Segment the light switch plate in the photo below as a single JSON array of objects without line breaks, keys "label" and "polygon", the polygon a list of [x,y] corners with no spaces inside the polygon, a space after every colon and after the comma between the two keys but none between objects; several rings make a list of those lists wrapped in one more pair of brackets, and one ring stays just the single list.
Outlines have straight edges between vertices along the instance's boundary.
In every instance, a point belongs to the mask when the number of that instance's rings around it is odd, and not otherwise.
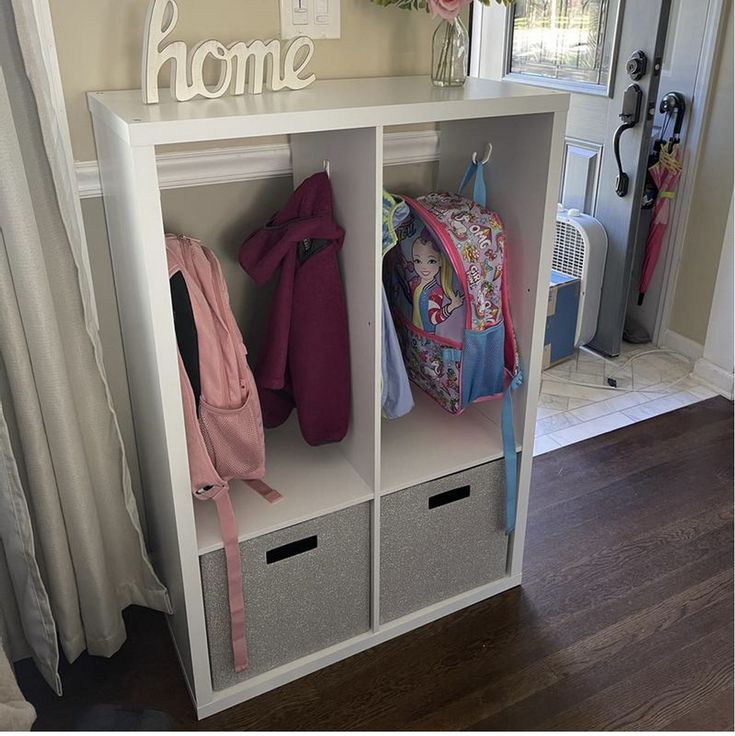
[{"label": "light switch plate", "polygon": [[340,0],[280,0],[281,39],[289,39],[304,35],[315,39],[337,39],[341,38]]}]

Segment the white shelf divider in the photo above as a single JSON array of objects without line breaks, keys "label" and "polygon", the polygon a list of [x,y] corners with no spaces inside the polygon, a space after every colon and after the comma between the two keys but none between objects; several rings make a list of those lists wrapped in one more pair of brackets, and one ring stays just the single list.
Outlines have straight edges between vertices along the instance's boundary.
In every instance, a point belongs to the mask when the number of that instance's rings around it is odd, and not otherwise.
[{"label": "white shelf divider", "polygon": [[[504,264],[510,295],[510,304],[524,378],[522,385],[513,394],[514,423],[517,443],[532,449],[541,376],[541,363],[545,332],[549,273],[553,248],[554,210],[559,196],[561,153],[566,117],[565,109],[560,111],[510,117],[506,116],[447,121],[440,125],[440,157],[438,183],[440,189],[454,189],[467,164],[467,151],[482,151],[488,142],[493,143],[492,156],[487,166],[488,206],[499,213],[503,221],[507,247]],[[509,570],[512,575],[521,575],[533,452],[521,454],[519,469],[516,527],[512,535]]]},{"label": "white shelf divider", "polygon": [[323,161],[329,162],[335,220],[345,229],[345,240],[339,256],[347,306],[350,351],[351,407],[350,426],[347,435],[339,446],[352,465],[372,490],[377,484],[379,456],[379,346],[380,302],[378,298],[380,278],[378,240],[381,232],[380,207],[381,203],[380,190],[382,179],[382,132],[375,128],[356,128],[344,130],[291,135],[294,187],[299,185],[308,176],[323,169]]}]

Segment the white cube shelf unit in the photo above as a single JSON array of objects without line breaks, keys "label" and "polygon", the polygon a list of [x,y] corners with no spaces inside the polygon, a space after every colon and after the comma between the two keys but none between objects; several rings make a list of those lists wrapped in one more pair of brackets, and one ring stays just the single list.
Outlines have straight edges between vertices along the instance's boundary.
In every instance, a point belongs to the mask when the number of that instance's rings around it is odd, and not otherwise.
[{"label": "white cube shelf unit", "polygon": [[[160,105],[142,105],[139,90],[89,93],[89,107],[93,117],[148,520],[151,554],[174,602],[170,627],[199,718],[203,718],[520,583],[549,276],[568,95],[511,84],[472,79],[461,89],[438,89],[425,77],[320,80],[304,90],[176,103],[163,93]],[[331,520],[362,504],[355,519],[370,518],[366,577],[369,581],[365,631],[217,690],[213,685],[200,558],[223,547],[213,505],[194,501],[191,494],[156,162],[156,145],[252,138],[272,134],[289,134],[295,186],[329,160],[337,220],[347,230],[341,260],[348,305],[352,376],[352,413],[349,434],[342,443],[314,448],[303,443],[294,420],[266,434],[267,481],[282,492],[285,500],[272,506],[234,482],[233,495],[242,542],[247,545],[270,533],[276,536],[300,523],[328,529]],[[517,525],[509,540],[504,541],[499,577],[381,624],[381,500],[392,494],[455,473],[469,477],[476,466],[503,459],[499,401],[475,405],[461,416],[451,416],[415,389],[416,409],[393,423],[382,420],[380,403],[381,327],[381,206],[384,126],[437,123],[440,132],[437,190],[454,190],[473,151],[483,152],[488,141],[494,146],[487,174],[489,203],[504,219],[507,237],[511,304],[526,380],[514,396],[516,436],[521,449]],[[244,593],[267,598],[269,591],[248,591]]]}]

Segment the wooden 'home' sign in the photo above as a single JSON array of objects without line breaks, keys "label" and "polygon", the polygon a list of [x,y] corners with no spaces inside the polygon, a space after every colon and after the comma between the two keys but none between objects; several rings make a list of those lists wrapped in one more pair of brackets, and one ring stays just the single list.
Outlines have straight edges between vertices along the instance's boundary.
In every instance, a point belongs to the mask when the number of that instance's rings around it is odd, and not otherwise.
[{"label": "wooden 'home' sign", "polygon": [[[264,86],[270,90],[301,89],[315,81],[316,77],[313,73],[305,77],[300,76],[313,56],[314,44],[310,38],[303,36],[293,39],[287,46],[282,58],[280,40],[254,40],[248,43],[241,41],[226,45],[216,40],[203,40],[189,51],[183,41],[172,41],[160,49],[161,42],[175,29],[179,11],[175,0],[151,0],[148,8],[142,54],[142,90],[144,103],[159,103],[158,86],[158,73],[166,62],[171,61],[171,95],[177,101],[190,100],[198,95],[213,99],[221,96],[231,89],[234,95],[262,93]],[[212,87],[205,86],[202,70],[208,57],[219,63],[220,73],[218,82]]]}]

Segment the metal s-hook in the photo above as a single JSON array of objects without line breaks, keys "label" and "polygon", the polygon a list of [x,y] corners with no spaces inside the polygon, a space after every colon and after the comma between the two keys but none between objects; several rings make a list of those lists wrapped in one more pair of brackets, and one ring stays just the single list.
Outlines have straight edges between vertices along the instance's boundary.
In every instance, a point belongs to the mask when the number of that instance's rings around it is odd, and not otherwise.
[{"label": "metal s-hook", "polygon": [[[492,152],[492,143],[488,143],[485,150],[485,154],[481,162],[483,164],[487,164],[490,159]],[[477,152],[473,152],[472,157],[472,161],[475,165],[478,163],[477,158]]]},{"label": "metal s-hook", "polygon": [[326,173],[328,178],[331,178],[330,169],[330,164],[329,160],[323,160],[322,165],[323,163],[323,169],[325,173]]}]

